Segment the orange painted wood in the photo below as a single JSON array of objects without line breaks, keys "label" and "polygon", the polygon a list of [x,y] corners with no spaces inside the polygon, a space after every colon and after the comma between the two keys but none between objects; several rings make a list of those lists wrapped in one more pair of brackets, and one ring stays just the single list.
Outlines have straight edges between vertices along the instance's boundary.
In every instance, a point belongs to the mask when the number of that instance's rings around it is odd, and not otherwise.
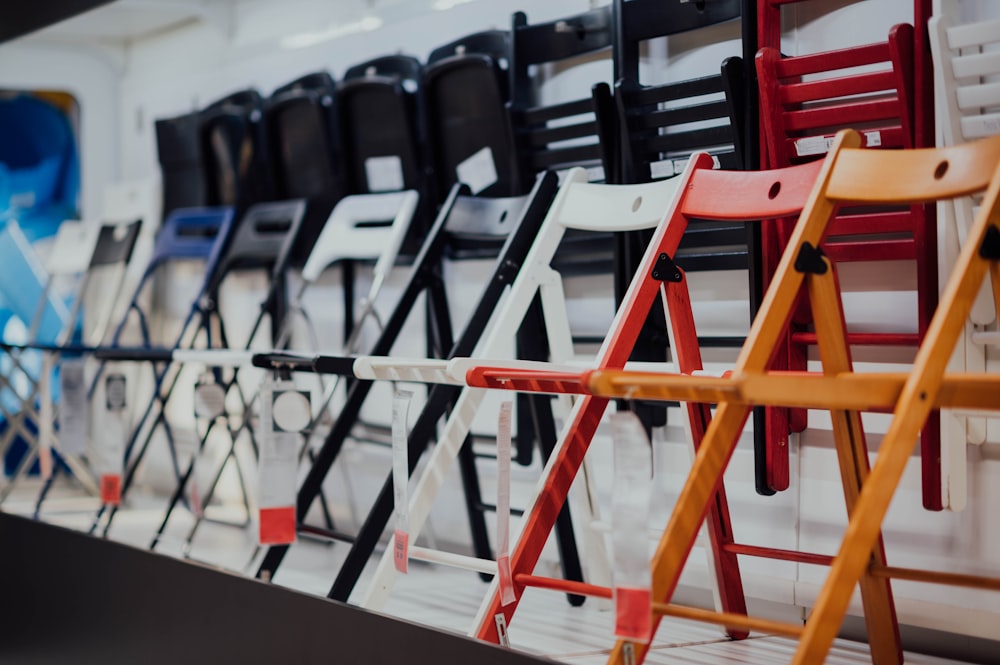
[{"label": "orange painted wood", "polygon": [[687,607],[663,603],[654,603],[652,608],[654,613],[659,616],[666,616],[703,622],[724,625],[730,628],[736,626],[749,630],[753,630],[763,633],[799,637],[805,628],[801,625],[788,623],[729,613],[721,613],[697,608]]}]

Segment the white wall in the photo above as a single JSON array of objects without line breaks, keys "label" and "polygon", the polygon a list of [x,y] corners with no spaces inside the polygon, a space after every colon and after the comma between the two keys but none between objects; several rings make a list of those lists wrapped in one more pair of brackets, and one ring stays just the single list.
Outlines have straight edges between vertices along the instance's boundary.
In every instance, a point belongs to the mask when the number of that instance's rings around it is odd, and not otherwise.
[{"label": "white wall", "polygon": [[[9,57],[0,63],[0,87],[37,84],[78,89],[85,124],[83,141],[85,204],[112,178],[146,178],[156,174],[152,120],[198,108],[233,90],[254,85],[264,93],[306,72],[327,68],[337,77],[349,65],[396,49],[424,58],[433,47],[472,31],[509,25],[509,13],[528,4],[520,0],[480,0],[447,11],[390,23],[377,30],[295,50],[280,48],[279,37],[303,26],[284,24],[270,10],[280,5],[280,16],[309,16],[311,25],[325,25],[333,10],[309,3],[312,13],[296,12],[292,2],[256,3],[237,14],[229,32],[207,25],[193,26],[131,45],[121,75],[92,55],[24,45],[15,46],[34,63],[30,69],[17,68]],[[777,497],[763,498],[753,493],[750,439],[742,440],[727,478],[735,525],[743,541],[832,553],[846,521],[827,416],[812,413],[811,429],[793,443],[793,487]],[[919,460],[913,458],[886,524],[885,535],[891,564],[996,574],[1000,553],[1000,535],[988,509],[1000,500],[1000,442],[973,452],[970,507],[963,513],[928,513],[920,507]],[[837,1],[792,8],[783,43],[784,52],[795,54],[884,39],[891,24],[911,20],[910,3],[899,0]],[[1000,596],[896,582],[897,604],[903,622],[993,638],[1000,618]],[[915,326],[914,276],[909,268],[856,265],[844,271],[850,320],[875,327]],[[733,24],[650,46],[643,70],[648,80],[683,79],[715,71],[723,56],[740,54],[738,25]],[[806,607],[816,595],[823,571],[809,567],[749,560],[743,565],[748,589],[753,597]],[[745,289],[733,275],[694,275],[691,280],[699,326],[706,330],[738,331],[746,327]],[[657,448],[662,505],[670,506],[689,463],[676,411]],[[599,327],[610,322],[606,283],[586,279],[570,286],[574,317]],[[352,449],[348,454],[356,493],[367,496],[388,465],[384,458]],[[452,495],[435,514],[437,537],[467,543],[462,513],[447,506],[460,505]],[[900,369],[913,357],[909,352],[861,351],[857,355],[861,369]],[[589,8],[587,0],[534,3],[528,18],[545,21]],[[467,308],[477,289],[470,285],[483,267],[455,266],[459,306]],[[542,90],[547,99],[580,94],[578,77],[553,77]],[[1000,4],[990,0],[962,0],[963,19],[1000,16]],[[610,486],[608,442],[604,437],[593,446],[605,499]],[[873,451],[888,421],[884,415],[864,417]],[[704,565],[696,561],[685,580],[692,585],[704,583]],[[338,280],[332,276],[317,301],[336,296]],[[597,62],[586,76],[607,78],[611,66]],[[331,474],[330,489],[334,496],[344,495],[340,476]],[[340,317],[328,313],[327,325],[336,325]],[[525,471],[521,492],[533,484]]]}]

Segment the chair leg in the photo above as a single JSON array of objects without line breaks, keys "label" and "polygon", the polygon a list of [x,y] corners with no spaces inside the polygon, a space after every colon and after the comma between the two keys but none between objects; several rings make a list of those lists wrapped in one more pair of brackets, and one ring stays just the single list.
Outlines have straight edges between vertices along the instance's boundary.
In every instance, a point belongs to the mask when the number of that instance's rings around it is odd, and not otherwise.
[{"label": "chair leg", "polygon": [[[832,264],[828,263],[828,272],[822,276],[813,276],[808,282],[819,351],[824,372],[833,374],[853,371],[846,335],[846,329],[835,271]],[[890,580],[877,577],[870,570],[866,570],[859,581],[873,665],[902,665],[903,656]],[[869,473],[868,450],[859,412],[849,411],[832,411],[833,431],[848,515],[853,515],[858,497]],[[870,560],[875,567],[887,565],[884,546],[880,531],[870,552]]]},{"label": "chair leg", "polygon": [[[474,554],[477,558],[486,559],[493,558],[485,517],[485,513],[476,465],[471,436],[467,436],[458,453],[459,470],[463,488],[463,492],[472,540]],[[485,582],[489,582],[493,576],[486,573],[479,573],[481,579]]]},{"label": "chair leg", "polygon": [[[896,404],[890,426],[882,441],[876,460],[860,493],[839,550],[806,627],[792,665],[807,665],[823,661],[840,627],[854,587],[871,563],[871,553],[879,538],[881,526],[909,459],[916,446],[920,431],[925,426],[953,350],[961,335],[972,304],[986,274],[987,264],[979,255],[988,227],[993,235],[1000,235],[999,227],[983,224],[964,248],[915,359],[913,369]],[[988,265],[995,292],[1000,292],[1000,265],[994,260]]]}]

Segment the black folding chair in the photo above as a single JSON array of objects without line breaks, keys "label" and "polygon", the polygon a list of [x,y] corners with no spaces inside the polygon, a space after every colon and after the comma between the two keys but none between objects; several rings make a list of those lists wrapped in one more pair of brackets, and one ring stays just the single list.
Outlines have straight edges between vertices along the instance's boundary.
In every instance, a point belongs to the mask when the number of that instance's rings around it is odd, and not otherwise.
[{"label": "black folding chair", "polygon": [[[688,80],[651,84],[639,80],[640,48],[650,40],[685,33],[729,21],[740,31],[739,19],[753,23],[753,8],[747,0],[725,0],[703,4],[669,0],[614,0],[612,7],[615,36],[614,60],[615,96],[619,134],[610,182],[626,185],[677,176],[694,151],[709,151],[722,169],[756,168],[757,158],[756,116],[749,113],[749,69],[742,58],[732,57],[723,61],[720,73]],[[693,221],[686,232],[676,262],[686,271],[748,270],[751,314],[752,319],[763,291],[759,268],[759,224]],[[616,299],[619,304],[645,252],[651,232],[620,234],[616,239]],[[634,361],[666,362],[668,339],[663,312],[655,307],[644,325],[630,359]],[[648,428],[666,424],[665,405],[636,402],[629,404]],[[700,340],[707,347],[737,348],[744,338],[714,336]],[[754,431],[763,446],[763,423]],[[754,55],[744,42],[744,55]]]}]

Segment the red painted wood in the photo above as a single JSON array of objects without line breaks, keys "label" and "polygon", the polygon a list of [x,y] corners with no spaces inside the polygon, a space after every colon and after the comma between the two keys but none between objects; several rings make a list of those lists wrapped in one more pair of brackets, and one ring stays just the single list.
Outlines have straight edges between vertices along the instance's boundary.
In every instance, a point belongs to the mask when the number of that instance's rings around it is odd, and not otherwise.
[{"label": "red painted wood", "polygon": [[533,392],[559,394],[582,394],[586,392],[585,388],[580,382],[580,373],[555,372],[540,370],[514,370],[497,367],[482,366],[470,369],[466,374],[466,383],[471,386],[485,388],[504,389],[525,392]]},{"label": "red painted wood", "polygon": [[[886,42],[781,58],[781,7],[800,0],[760,0],[758,7],[758,53],[756,61],[760,93],[763,167],[774,168],[821,157],[797,154],[795,141],[808,136],[830,136],[840,127],[855,126],[868,132],[876,124],[881,148],[931,146],[933,137],[931,69],[925,22],[930,13],[930,0],[914,0],[913,18],[918,29],[904,23],[893,27]],[[937,301],[936,239],[933,208],[921,206],[885,216],[842,214],[830,229],[824,249],[833,261],[916,261],[918,280],[918,328],[922,336]],[[767,474],[771,490],[787,489],[787,431],[800,431],[806,427],[805,410],[791,410],[787,415],[767,414]],[[940,446],[936,415],[922,433],[925,508],[940,509]],[[794,318],[795,335],[788,336],[788,351],[777,355],[775,368],[803,369],[811,337],[807,331],[811,320],[805,308],[799,307]],[[790,232],[790,223],[783,221],[764,226],[762,243],[765,287]],[[878,72],[844,74],[840,70],[867,65],[881,65]],[[881,343],[890,345],[911,337],[893,335]],[[860,101],[851,95],[882,93]],[[816,74],[822,80],[803,82],[802,77]],[[834,240],[843,235],[859,236],[847,241]],[[863,237],[891,233],[902,237]]]},{"label": "red painted wood", "polygon": [[726,551],[736,554],[808,564],[831,566],[835,557],[826,555],[773,548],[739,544],[733,544],[725,546]]},{"label": "red painted wood", "polygon": [[613,599],[613,591],[610,587],[606,587],[568,580],[530,575],[526,574],[520,574],[515,577],[515,582],[524,587],[540,588],[572,594],[609,599]]}]

